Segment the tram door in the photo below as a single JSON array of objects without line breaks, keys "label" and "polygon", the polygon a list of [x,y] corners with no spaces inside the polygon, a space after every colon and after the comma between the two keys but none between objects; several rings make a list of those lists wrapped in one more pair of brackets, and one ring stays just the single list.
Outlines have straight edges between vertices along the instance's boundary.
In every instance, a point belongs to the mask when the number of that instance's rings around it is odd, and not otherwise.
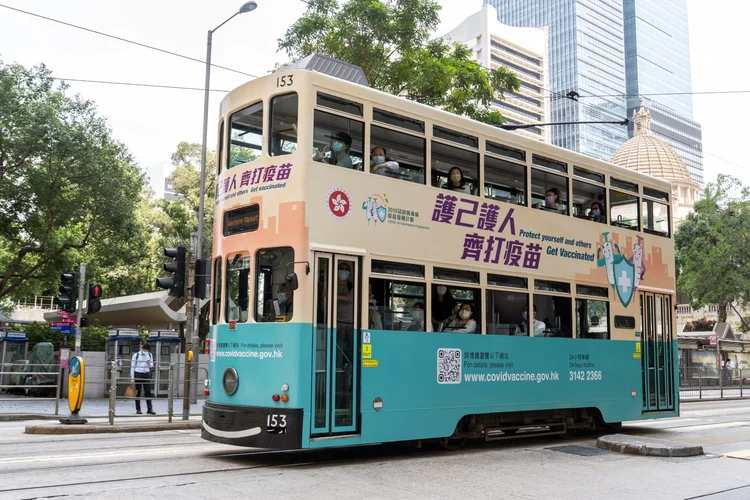
[{"label": "tram door", "polygon": [[313,339],[312,435],[349,434],[357,431],[358,399],[357,393],[359,369],[358,359],[359,337],[358,312],[361,276],[357,257],[319,253],[315,253],[315,263]]},{"label": "tram door", "polygon": [[674,391],[674,356],[672,340],[672,304],[671,297],[667,295],[642,292],[640,296],[641,319],[642,329],[641,342],[642,360],[643,412],[666,411],[671,411],[675,410]]}]

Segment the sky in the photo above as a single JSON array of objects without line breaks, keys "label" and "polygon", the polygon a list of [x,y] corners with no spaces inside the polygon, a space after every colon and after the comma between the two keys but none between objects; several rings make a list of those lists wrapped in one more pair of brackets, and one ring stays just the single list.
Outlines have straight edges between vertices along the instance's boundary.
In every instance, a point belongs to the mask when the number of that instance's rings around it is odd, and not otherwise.
[{"label": "sky", "polygon": [[[205,76],[203,64],[108,38],[0,7],[0,59],[6,64],[15,62],[28,66],[44,63],[58,78],[125,82],[203,88]],[[0,0],[0,5],[16,8],[203,60],[206,52],[206,34],[238,9],[244,0],[106,0],[34,0]],[[115,137],[125,144],[151,179],[152,186],[158,195],[162,193],[164,176],[171,170],[169,159],[179,141],[200,142],[202,137],[203,90],[181,90],[75,82],[69,82],[70,90],[96,102],[100,114],[106,117]],[[689,8],[693,91],[750,90],[750,69],[735,49],[746,46],[746,21],[750,16],[750,3],[733,0],[687,0]],[[267,74],[278,63],[290,62],[285,53],[277,52],[277,41],[307,7],[301,0],[257,0],[258,7],[255,11],[237,16],[215,33],[213,39],[212,62],[256,76]],[[745,153],[745,117],[750,109],[750,93],[729,95],[694,95],[694,119],[702,124],[705,178],[709,182],[720,173],[734,175],[750,186],[750,164]],[[481,7],[482,0],[437,0],[443,6],[438,34],[444,34]],[[251,77],[213,67],[211,73],[211,89],[232,90]],[[225,93],[212,91],[209,110],[209,132],[218,119],[218,105]],[[209,134],[209,147],[213,149],[215,140]]]}]

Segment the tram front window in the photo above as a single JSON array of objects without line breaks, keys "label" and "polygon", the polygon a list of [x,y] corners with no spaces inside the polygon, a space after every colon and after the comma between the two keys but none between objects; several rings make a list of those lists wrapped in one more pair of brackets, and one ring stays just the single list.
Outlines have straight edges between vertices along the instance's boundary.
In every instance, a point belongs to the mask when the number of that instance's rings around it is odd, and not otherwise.
[{"label": "tram front window", "polygon": [[238,256],[228,261],[226,279],[226,284],[227,288],[225,318],[227,322],[234,321],[243,323],[247,321],[248,317],[249,295],[250,257],[239,258]]},{"label": "tram front window", "polygon": [[294,302],[293,292],[286,287],[286,277],[292,268],[290,264],[294,263],[294,250],[289,247],[276,249],[260,250],[257,255],[257,284],[256,295],[257,299],[256,322],[288,322],[292,318]]}]

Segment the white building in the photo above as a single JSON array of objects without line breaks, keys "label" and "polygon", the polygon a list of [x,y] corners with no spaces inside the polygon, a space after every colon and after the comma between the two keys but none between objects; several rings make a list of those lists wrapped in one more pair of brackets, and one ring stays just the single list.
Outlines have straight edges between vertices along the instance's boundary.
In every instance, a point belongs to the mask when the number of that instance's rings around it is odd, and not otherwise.
[{"label": "white building", "polygon": [[[467,18],[458,26],[443,37],[448,40],[466,44],[472,51],[477,61],[485,68],[494,68],[504,66],[513,71],[521,81],[521,87],[518,92],[506,93],[504,100],[496,99],[494,105],[502,114],[508,125],[546,123],[550,115],[549,111],[550,101],[547,58],[547,32],[545,28],[512,27],[498,22],[496,9],[490,5],[484,5],[480,11]],[[520,129],[515,132],[530,138],[550,143],[550,127],[534,127],[527,129]]]}]

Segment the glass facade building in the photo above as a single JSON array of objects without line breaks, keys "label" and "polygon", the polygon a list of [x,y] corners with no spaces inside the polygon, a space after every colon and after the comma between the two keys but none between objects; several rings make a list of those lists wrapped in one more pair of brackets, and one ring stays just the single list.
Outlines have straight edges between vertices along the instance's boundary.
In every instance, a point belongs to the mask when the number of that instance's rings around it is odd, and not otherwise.
[{"label": "glass facade building", "polygon": [[[643,104],[651,113],[653,134],[668,143],[678,154],[685,163],[694,181],[703,184],[703,168],[701,125],[693,121],[692,90],[687,5],[686,0],[623,0],[626,74],[629,116]],[[654,95],[667,93],[674,95]]]},{"label": "glass facade building", "polygon": [[[614,121],[631,118],[634,110],[644,104],[651,112],[653,134],[674,148],[687,166],[694,180],[702,185],[703,175],[700,125],[692,120],[692,97],[683,93],[691,92],[691,82],[686,0],[483,0],[497,9],[498,21],[513,26],[548,27],[549,91],[551,122],[585,121]],[[552,127],[552,142],[556,145],[602,159],[609,160],[615,151],[632,133],[632,123],[628,128],[618,125],[583,124]],[[580,96],[578,101],[565,97],[572,90]],[[660,96],[650,94],[679,93],[684,95]]]},{"label": "glass facade building", "polygon": [[[484,0],[498,11],[498,21],[513,26],[548,27],[549,90],[551,122],[602,121],[620,121],[627,117],[625,61],[622,0]],[[606,160],[628,139],[627,127],[615,124],[556,125],[552,131],[552,141],[554,145]],[[608,96],[604,97],[583,97],[578,101],[565,97],[571,90],[582,96]]]}]

